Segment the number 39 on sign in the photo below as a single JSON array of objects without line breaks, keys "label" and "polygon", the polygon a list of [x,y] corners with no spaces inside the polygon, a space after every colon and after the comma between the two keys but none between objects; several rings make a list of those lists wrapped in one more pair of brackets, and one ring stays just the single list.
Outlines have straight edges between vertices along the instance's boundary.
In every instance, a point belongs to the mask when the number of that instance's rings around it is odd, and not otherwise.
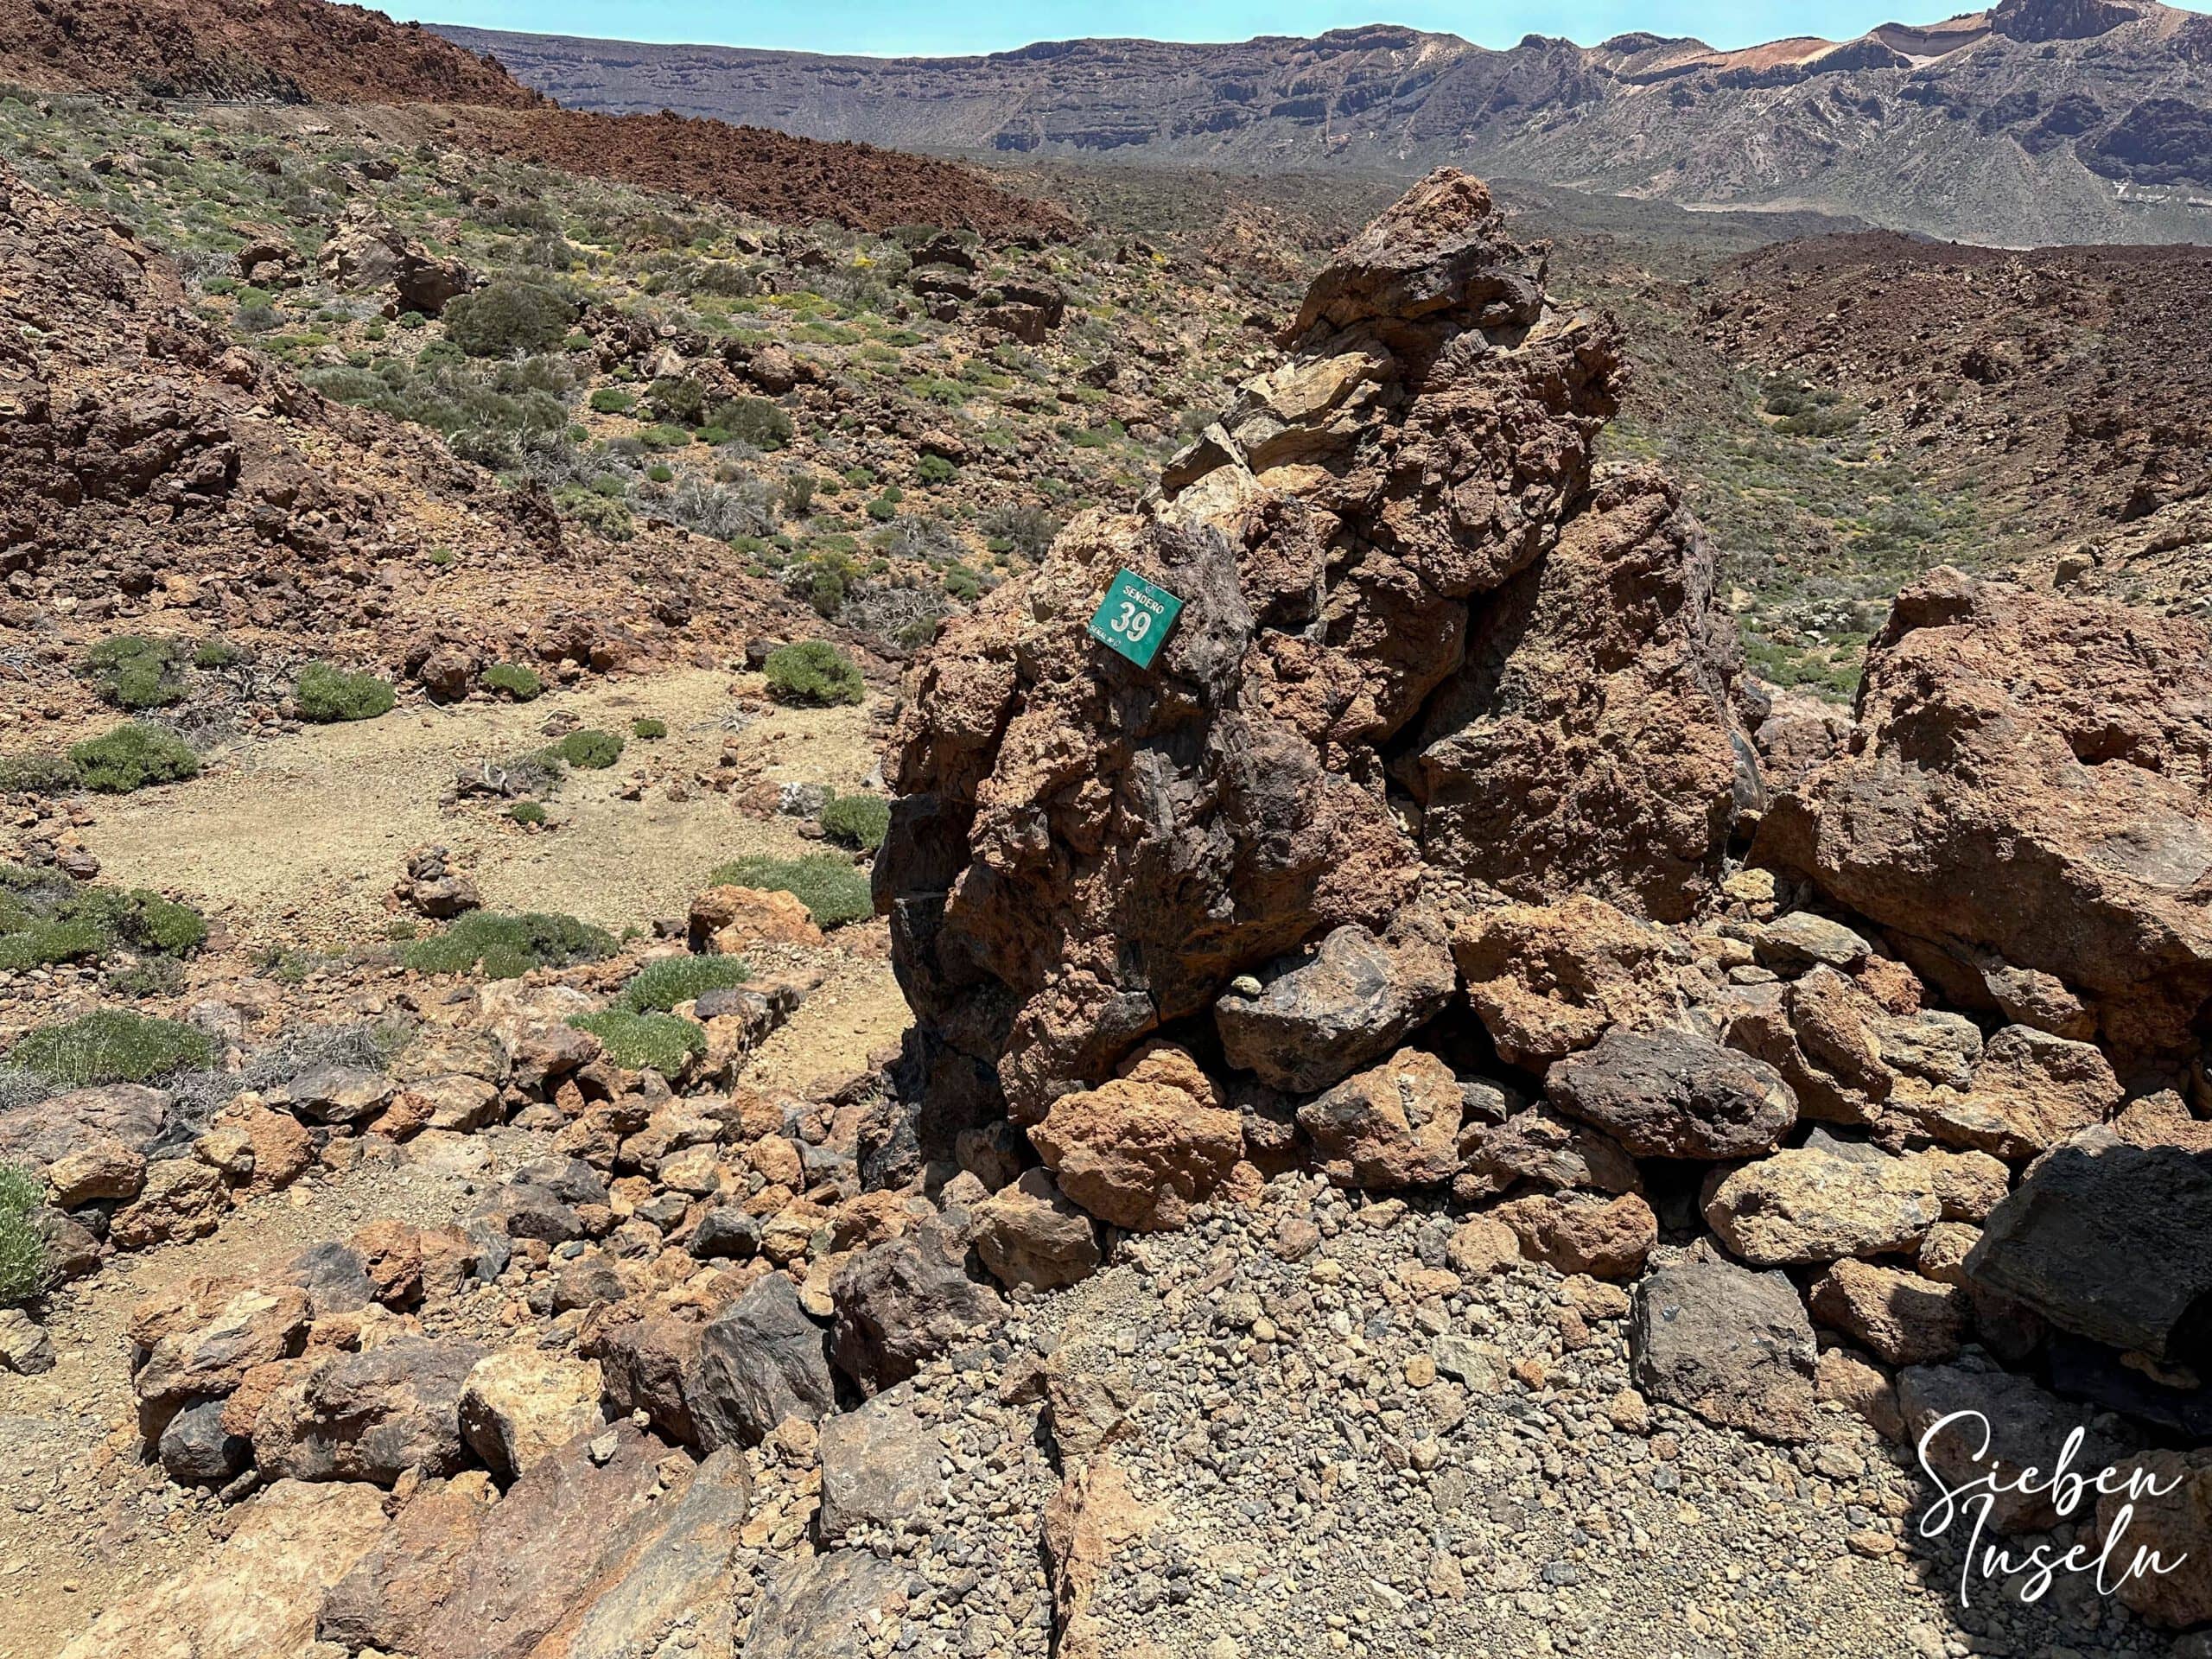
[{"label": "number 39 on sign", "polygon": [[1183,607],[1181,599],[1122,568],[1109,585],[1103,601],[1089,622],[1089,633],[1141,668],[1149,667]]}]

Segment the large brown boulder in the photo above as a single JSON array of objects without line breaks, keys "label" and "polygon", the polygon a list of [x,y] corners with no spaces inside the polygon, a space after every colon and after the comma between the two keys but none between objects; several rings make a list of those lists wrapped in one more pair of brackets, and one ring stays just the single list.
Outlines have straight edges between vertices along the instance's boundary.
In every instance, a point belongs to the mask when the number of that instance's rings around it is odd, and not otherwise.
[{"label": "large brown boulder", "polygon": [[1147,1049],[1124,1068],[1123,1074],[1094,1089],[1063,1096],[1030,1135],[1066,1198],[1114,1225],[1142,1231],[1176,1230],[1185,1224],[1190,1208],[1227,1179],[1243,1150],[1242,1120],[1219,1103],[1218,1090],[1185,1052],[1161,1044]]},{"label": "large brown boulder", "polygon": [[[1169,466],[1139,512],[1078,518],[1033,573],[950,625],[917,671],[891,750],[894,825],[875,872],[878,906],[891,914],[895,967],[918,1021],[909,1058],[925,1150],[936,1156],[961,1128],[1003,1110],[1034,1124],[1059,1096],[1096,1085],[1151,1033],[1211,1009],[1229,983],[1350,925],[1377,935],[1428,887],[1478,880],[1530,900],[1591,887],[1632,913],[1678,918],[1716,876],[1738,798],[1731,652],[1709,619],[1710,566],[1662,479],[1635,472],[1592,486],[1591,448],[1618,396],[1622,353],[1610,322],[1547,305],[1541,258],[1509,240],[1480,181],[1445,168],[1370,226],[1316,283],[1285,364],[1243,387],[1232,408]],[[1122,566],[1180,596],[1181,616],[1147,670],[1088,639],[1085,624]],[[1501,819],[1478,796],[1525,797]]]},{"label": "large brown boulder", "polygon": [[[1897,948],[1955,999],[2064,1027],[2068,993],[2088,1005],[2107,1046],[2130,1054],[2188,1052],[2212,993],[2212,636],[2202,624],[1974,580],[1947,568],[1904,592],[1869,651],[1857,730],[1848,747],[1773,803],[1754,849],[1760,861],[1808,876],[1832,897],[1891,930]],[[2059,981],[2039,989],[2022,972]]]}]

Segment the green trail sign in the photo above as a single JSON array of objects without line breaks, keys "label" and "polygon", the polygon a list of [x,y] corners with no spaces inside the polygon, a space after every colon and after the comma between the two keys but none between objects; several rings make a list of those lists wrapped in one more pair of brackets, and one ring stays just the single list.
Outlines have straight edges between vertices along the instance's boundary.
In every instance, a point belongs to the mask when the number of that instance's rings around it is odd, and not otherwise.
[{"label": "green trail sign", "polygon": [[1122,568],[1109,584],[1103,601],[1089,622],[1089,632],[1140,668],[1148,669],[1184,606],[1181,599]]}]

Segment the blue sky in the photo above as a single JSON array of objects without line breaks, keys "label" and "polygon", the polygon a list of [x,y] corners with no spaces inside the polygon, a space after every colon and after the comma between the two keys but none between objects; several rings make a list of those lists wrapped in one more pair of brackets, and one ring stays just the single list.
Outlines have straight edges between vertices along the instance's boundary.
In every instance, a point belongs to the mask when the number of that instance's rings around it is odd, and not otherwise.
[{"label": "blue sky", "polygon": [[1588,44],[1630,29],[1697,36],[1719,47],[1737,47],[1795,34],[1848,39],[1884,21],[1931,22],[1950,13],[1977,9],[1973,0],[1939,0],[1886,5],[1856,0],[1753,0],[1748,3],[1699,3],[1694,0],[1510,0],[1479,6],[1407,0],[1128,0],[1108,6],[1093,0],[1043,0],[1023,5],[917,4],[914,0],[810,0],[808,4],[708,3],[702,0],[382,0],[392,16],[502,29],[645,41],[702,42],[870,54],[954,54],[1001,50],[1038,41],[1107,35],[1188,41],[1242,40],[1260,34],[1309,35],[1363,22],[1387,22],[1457,34],[1486,46],[1507,47],[1530,32],[1564,36]]}]

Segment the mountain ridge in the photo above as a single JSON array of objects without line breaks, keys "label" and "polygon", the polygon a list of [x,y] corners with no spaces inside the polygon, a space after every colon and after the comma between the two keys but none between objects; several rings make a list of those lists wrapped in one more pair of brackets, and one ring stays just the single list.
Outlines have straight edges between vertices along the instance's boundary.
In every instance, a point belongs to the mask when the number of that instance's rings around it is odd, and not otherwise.
[{"label": "mountain ridge", "polygon": [[2212,229],[2212,17],[2144,0],[2008,0],[1930,24],[1885,23],[1849,41],[1801,36],[1726,51],[1690,38],[1630,31],[1591,47],[1535,34],[1503,50],[1390,23],[1219,44],[1109,39],[1039,42],[981,57],[880,59],[732,48],[598,41],[433,25],[449,40],[495,56],[522,81],[571,105],[622,113],[670,109],[794,132],[963,155],[1186,163],[1266,171],[1348,169],[1399,176],[1446,162],[1558,185],[1699,207],[1816,208],[1932,236],[2005,244],[2202,240]]}]

